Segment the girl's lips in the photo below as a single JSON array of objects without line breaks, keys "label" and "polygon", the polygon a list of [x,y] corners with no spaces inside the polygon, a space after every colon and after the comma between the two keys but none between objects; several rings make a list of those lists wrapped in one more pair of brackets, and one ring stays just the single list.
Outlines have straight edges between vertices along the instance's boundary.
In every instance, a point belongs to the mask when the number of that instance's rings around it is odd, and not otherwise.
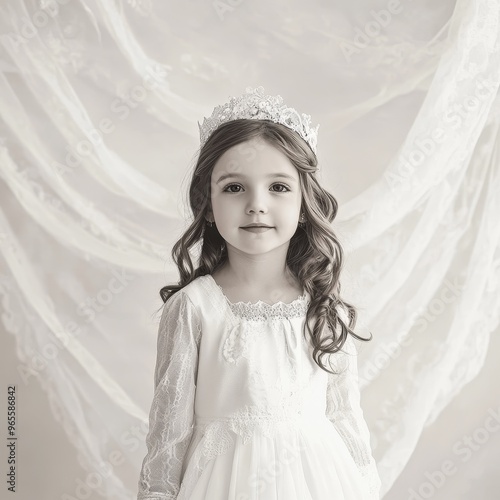
[{"label": "girl's lips", "polygon": [[267,231],[273,228],[271,227],[262,227],[254,226],[252,227],[242,227],[243,230],[250,231],[250,232],[259,233]]}]

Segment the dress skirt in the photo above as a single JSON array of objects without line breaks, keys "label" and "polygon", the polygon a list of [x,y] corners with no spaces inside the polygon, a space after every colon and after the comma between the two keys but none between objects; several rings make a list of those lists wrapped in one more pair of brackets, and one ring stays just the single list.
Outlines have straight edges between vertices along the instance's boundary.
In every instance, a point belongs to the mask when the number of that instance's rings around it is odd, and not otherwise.
[{"label": "dress skirt", "polygon": [[344,442],[331,422],[326,418],[303,419],[296,425],[285,425],[274,429],[272,433],[264,432],[257,426],[247,442],[237,433],[229,431],[230,439],[219,433],[213,443],[220,444],[220,439],[226,440],[226,449],[204,463],[200,472],[200,453],[204,439],[203,426],[195,426],[190,448],[187,455],[188,461],[178,500],[361,500],[369,498],[364,481]]}]

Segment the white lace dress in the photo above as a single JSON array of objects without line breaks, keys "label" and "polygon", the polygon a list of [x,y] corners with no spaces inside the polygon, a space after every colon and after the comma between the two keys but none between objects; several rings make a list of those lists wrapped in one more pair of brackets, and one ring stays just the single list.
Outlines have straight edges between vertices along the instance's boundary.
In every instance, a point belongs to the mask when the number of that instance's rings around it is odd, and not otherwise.
[{"label": "white lace dress", "polygon": [[311,357],[312,348],[302,332],[309,297],[307,293],[290,303],[231,303],[210,274],[194,280],[167,301],[160,319],[154,395],[149,417],[149,431],[146,439],[147,451],[140,474],[138,500],[371,500],[379,498],[380,481],[370,448],[369,432],[360,407],[355,346],[352,340],[346,343],[345,353],[332,354],[333,365],[341,375],[331,375],[318,367]]}]

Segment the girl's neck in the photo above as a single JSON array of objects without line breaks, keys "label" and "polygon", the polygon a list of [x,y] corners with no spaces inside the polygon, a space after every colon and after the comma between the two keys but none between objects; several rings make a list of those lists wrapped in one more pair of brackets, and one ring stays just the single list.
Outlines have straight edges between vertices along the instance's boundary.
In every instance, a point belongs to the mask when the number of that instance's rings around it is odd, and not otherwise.
[{"label": "girl's neck", "polygon": [[280,265],[276,260],[271,262],[261,258],[240,260],[236,257],[228,260],[224,266],[213,273],[214,279],[234,301],[253,302],[257,300],[263,300],[267,302],[289,301],[302,294],[302,288],[287,266],[285,258]]}]

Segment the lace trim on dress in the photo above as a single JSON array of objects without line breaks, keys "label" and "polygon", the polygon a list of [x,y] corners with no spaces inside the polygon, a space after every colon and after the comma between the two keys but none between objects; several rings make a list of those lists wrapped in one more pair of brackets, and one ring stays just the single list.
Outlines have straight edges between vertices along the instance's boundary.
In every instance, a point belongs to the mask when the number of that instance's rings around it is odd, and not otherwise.
[{"label": "lace trim on dress", "polygon": [[309,302],[306,291],[296,299],[289,303],[285,303],[280,301],[273,304],[269,304],[260,300],[256,302],[247,302],[239,301],[234,303],[229,300],[221,286],[215,281],[211,275],[207,275],[211,280],[221,294],[232,311],[235,316],[251,321],[264,321],[271,318],[282,319],[305,316]]}]

